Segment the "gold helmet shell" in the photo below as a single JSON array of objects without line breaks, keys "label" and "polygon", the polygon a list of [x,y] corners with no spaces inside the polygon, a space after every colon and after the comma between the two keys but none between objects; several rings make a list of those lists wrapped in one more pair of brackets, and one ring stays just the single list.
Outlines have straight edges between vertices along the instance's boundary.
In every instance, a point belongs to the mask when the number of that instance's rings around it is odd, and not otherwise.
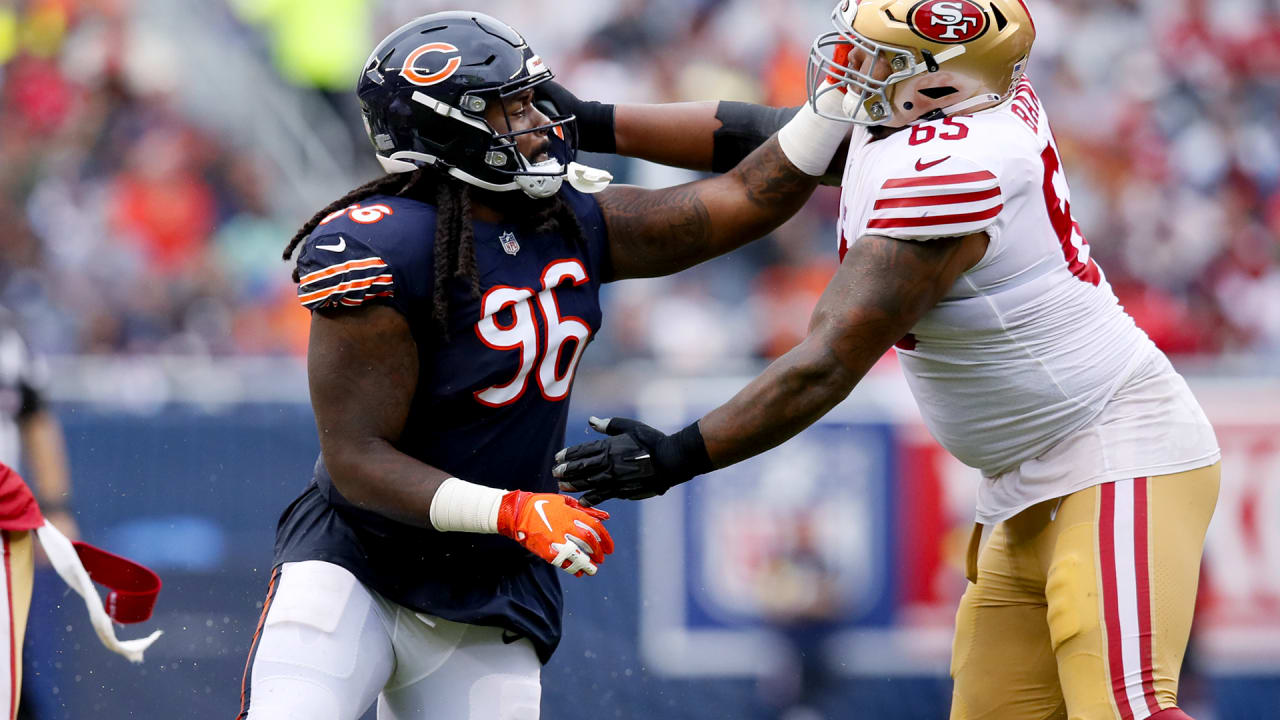
[{"label": "gold helmet shell", "polygon": [[1024,0],[843,0],[831,14],[836,30],[819,37],[811,50],[808,76],[810,103],[826,92],[845,92],[844,107],[846,119],[862,125],[907,124],[923,117],[949,115],[995,104],[1008,98],[1023,75],[1035,37],[1035,27]]}]

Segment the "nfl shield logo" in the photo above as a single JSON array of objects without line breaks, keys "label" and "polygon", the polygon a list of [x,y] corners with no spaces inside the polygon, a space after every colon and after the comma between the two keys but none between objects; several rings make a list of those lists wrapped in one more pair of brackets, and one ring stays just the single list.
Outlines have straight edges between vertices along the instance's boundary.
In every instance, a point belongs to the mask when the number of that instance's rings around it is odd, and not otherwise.
[{"label": "nfl shield logo", "polygon": [[508,231],[501,234],[499,238],[503,249],[508,254],[514,256],[519,252],[520,246],[515,236],[512,232]]}]

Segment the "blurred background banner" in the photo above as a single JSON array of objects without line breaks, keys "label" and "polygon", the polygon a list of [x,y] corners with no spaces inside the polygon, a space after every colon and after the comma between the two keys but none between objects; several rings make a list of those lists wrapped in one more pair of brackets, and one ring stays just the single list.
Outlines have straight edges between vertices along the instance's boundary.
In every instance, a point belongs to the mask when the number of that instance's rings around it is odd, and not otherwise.
[{"label": "blurred background banner", "polygon": [[[891,530],[894,506],[891,428],[885,425],[822,422],[772,452],[709,476],[704,482],[673,488],[664,498],[643,504],[640,547],[642,598],[640,640],[644,659],[655,671],[674,676],[761,676],[778,671],[777,663],[793,662],[787,640],[812,636],[815,652],[824,652],[823,644],[832,633],[888,626],[894,613],[896,562]],[[711,407],[690,414],[687,424]]]},{"label": "blurred background banner", "polygon": [[[562,82],[582,97],[615,103],[729,99],[793,106],[803,100],[804,59],[813,36],[828,29],[831,0],[475,0],[12,0],[0,6],[0,300],[48,368],[47,398],[66,432],[74,514],[84,538],[154,565],[166,578],[153,623],[167,632],[139,668],[101,650],[62,585],[40,574],[28,639],[26,718],[227,718],[238,705],[244,661],[266,588],[276,517],[308,479],[317,449],[303,366],[308,324],[280,253],[311,213],[377,173],[352,91],[357,71],[378,39],[415,15],[462,6],[493,14],[520,29]],[[946,666],[977,477],[930,440],[890,356],[828,421],[775,452],[644,504],[609,507],[619,550],[596,578],[568,585],[565,643],[544,672],[544,714],[561,718],[772,718],[801,706],[827,717],[943,718],[950,698]],[[1051,117],[1072,187],[1072,209],[1123,305],[1188,378],[1217,429],[1224,453],[1222,495],[1209,533],[1195,631],[1183,677],[1182,702],[1198,720],[1273,716],[1280,705],[1280,4],[1273,0],[1028,0],[1040,31],[1029,72]],[[580,364],[568,441],[586,440],[585,415],[629,414],[671,431],[730,394],[803,336],[812,307],[835,267],[836,189],[825,189],[772,237],[673,278],[622,282],[603,290],[604,326]],[[698,176],[622,159],[589,156],[623,182],[662,187]]]}]

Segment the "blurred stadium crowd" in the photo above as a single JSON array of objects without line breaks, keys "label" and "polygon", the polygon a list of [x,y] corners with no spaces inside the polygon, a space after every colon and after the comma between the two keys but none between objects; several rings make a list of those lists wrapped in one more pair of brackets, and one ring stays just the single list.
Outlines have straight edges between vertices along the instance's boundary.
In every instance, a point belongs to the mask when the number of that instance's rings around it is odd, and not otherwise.
[{"label": "blurred stadium crowd", "polygon": [[[453,5],[430,0],[19,0],[0,10],[0,302],[19,314],[36,349],[54,354],[290,355],[305,349],[307,320],[279,252],[298,224],[333,197],[375,174],[349,88],[374,41],[408,18]],[[1029,0],[1040,31],[1030,73],[1052,117],[1074,190],[1072,210],[1126,307],[1167,353],[1252,358],[1270,368],[1280,346],[1280,2],[1263,0]],[[734,99],[792,106],[802,101],[807,44],[829,25],[830,0],[487,0],[468,4],[521,28],[566,85],[583,97],[616,102]],[[676,278],[623,284],[611,290],[597,358],[650,357],[673,370],[704,370],[713,363],[774,357],[797,341],[834,263],[835,190],[828,189],[771,239]],[[623,182],[678,183],[690,176],[616,159],[590,158],[608,165]]]}]

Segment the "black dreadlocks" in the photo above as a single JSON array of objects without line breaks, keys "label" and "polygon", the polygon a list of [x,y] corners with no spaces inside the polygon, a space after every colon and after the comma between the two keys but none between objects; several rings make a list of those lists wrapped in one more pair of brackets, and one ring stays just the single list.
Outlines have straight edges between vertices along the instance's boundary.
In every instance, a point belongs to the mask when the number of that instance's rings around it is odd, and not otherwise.
[{"label": "black dreadlocks", "polygon": [[[434,275],[433,318],[447,335],[448,302],[447,283],[450,278],[466,282],[473,297],[481,296],[472,219],[472,195],[478,195],[486,206],[505,209],[523,221],[519,224],[536,233],[567,232],[572,243],[581,248],[585,246],[584,234],[578,217],[559,194],[550,200],[535,200],[519,192],[500,193],[481,190],[428,169],[420,168],[412,173],[386,175],[357,187],[317,212],[297,231],[284,250],[283,259],[291,260],[296,249],[326,217],[374,195],[381,194],[404,196],[435,204],[437,215],[434,249]],[[300,273],[296,265],[291,275],[295,283],[300,281]]]}]

